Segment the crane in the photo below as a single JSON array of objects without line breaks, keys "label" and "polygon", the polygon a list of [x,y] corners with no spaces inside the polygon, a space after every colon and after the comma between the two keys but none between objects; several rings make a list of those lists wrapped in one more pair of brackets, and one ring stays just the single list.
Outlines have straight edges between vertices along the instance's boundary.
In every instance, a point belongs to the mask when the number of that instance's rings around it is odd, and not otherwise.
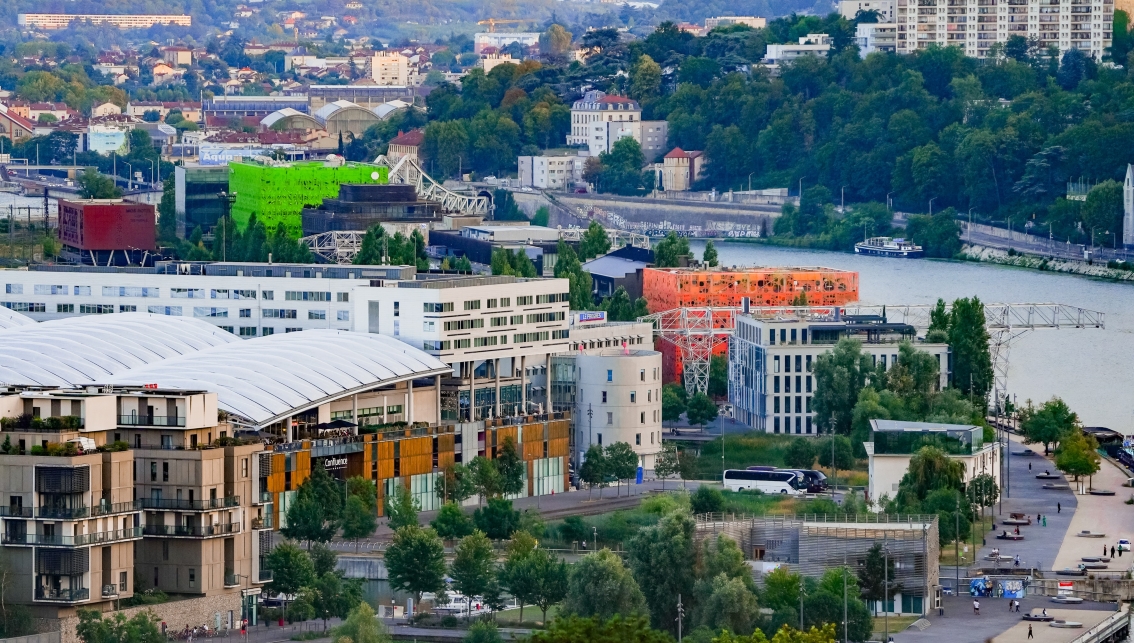
[{"label": "crane", "polygon": [[488,25],[489,29],[488,28],[489,33],[495,33],[497,24],[522,24],[530,22],[529,20],[515,19],[501,19],[489,18],[477,22],[478,25]]}]

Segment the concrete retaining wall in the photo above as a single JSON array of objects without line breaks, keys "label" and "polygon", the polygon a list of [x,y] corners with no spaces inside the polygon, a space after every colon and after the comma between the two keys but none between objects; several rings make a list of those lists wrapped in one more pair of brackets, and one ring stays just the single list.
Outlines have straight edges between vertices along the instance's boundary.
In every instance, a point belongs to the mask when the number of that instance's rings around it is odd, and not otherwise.
[{"label": "concrete retaining wall", "polygon": [[[191,627],[207,624],[211,628],[215,627],[218,619],[222,628],[227,624],[231,612],[232,623],[238,628],[241,615],[241,595],[238,591],[233,593],[171,601],[163,604],[133,607],[114,612],[104,613],[103,618],[111,618],[117,613],[122,613],[128,619],[141,612],[152,611],[158,618],[159,622],[164,622],[170,631],[181,630],[187,625]],[[26,643],[81,643],[76,631],[79,620],[78,615],[55,620],[55,635],[60,637],[53,641],[30,641]]]},{"label": "concrete retaining wall", "polygon": [[384,559],[375,557],[353,557],[340,554],[338,558],[336,568],[342,571],[347,578],[374,580],[387,580],[388,577]]}]

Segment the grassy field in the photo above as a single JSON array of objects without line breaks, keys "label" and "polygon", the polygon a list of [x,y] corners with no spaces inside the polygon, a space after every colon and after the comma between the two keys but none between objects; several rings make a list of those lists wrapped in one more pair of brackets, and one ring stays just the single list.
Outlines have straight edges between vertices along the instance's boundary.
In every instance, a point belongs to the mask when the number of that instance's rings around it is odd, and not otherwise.
[{"label": "grassy field", "polygon": [[[520,622],[520,609],[515,609],[498,612],[495,617],[498,624],[503,627],[517,627],[540,628],[544,627],[543,616],[541,610],[536,606],[525,605],[523,612],[524,620]],[[547,613],[547,622],[552,621],[558,613],[559,605],[550,607]]]},{"label": "grassy field", "polygon": [[[731,469],[742,469],[749,466],[762,465],[781,467],[785,466],[784,457],[790,443],[796,439],[809,439],[788,435],[781,435],[756,432],[749,432],[741,434],[726,435],[723,443],[724,453],[723,464],[721,459],[722,442],[719,438],[701,445],[699,455],[690,450],[684,451],[694,458],[693,466],[694,480],[720,480],[722,468]],[[851,473],[841,469],[838,475],[839,485],[846,485],[865,486],[867,477],[866,468],[866,459],[855,462],[855,468]],[[830,478],[832,473],[829,469],[818,467]]]},{"label": "grassy field", "polygon": [[[889,625],[888,629],[891,634],[902,631],[921,617],[917,616],[889,616],[888,621]],[[886,621],[885,617],[874,617],[874,630],[877,640],[884,640],[880,637],[884,632],[886,628]]]}]

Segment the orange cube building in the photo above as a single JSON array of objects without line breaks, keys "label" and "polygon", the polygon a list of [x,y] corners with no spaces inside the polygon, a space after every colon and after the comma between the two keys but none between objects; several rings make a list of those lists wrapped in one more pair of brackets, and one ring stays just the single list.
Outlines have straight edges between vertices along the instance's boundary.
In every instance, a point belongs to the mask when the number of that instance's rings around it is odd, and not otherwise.
[{"label": "orange cube building", "polygon": [[[751,306],[789,306],[793,305],[838,306],[859,300],[858,272],[821,267],[750,267],[729,269],[684,268],[644,268],[643,273],[643,296],[651,313],[679,308],[702,307],[740,307],[744,297],[749,297]],[[683,366],[679,350],[671,343],[660,339],[654,343],[663,356],[663,379],[667,382],[681,382]],[[714,355],[727,354],[727,343],[722,343],[713,350]],[[731,323],[732,318],[723,316],[719,320]]]},{"label": "orange cube building", "polygon": [[643,293],[651,313],[677,308],[713,306],[740,306],[742,297],[749,297],[752,306],[785,306],[802,301],[804,295],[808,305],[824,306],[841,305],[858,300],[858,272],[819,267],[751,267],[734,269],[646,268],[643,272]]}]

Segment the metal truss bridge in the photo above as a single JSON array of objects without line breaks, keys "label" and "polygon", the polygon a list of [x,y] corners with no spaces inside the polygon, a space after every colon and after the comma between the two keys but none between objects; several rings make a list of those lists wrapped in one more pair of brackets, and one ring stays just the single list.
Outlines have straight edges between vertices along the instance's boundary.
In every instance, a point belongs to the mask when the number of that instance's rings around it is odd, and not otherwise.
[{"label": "metal truss bridge", "polygon": [[[1031,330],[1074,328],[1105,328],[1104,313],[1056,303],[984,303],[986,329],[990,336],[990,349],[994,373],[993,400],[998,408],[1006,393],[1011,343]],[[715,347],[726,342],[735,329],[736,316],[746,314],[738,307],[691,307],[658,312],[638,319],[653,323],[656,336],[674,345],[679,351],[683,361],[686,387],[690,393],[707,392],[710,358]],[[747,314],[759,319],[780,319],[791,318],[819,321],[833,321],[838,316],[870,316],[885,317],[889,322],[910,324],[919,330],[929,329],[932,304],[913,305],[876,305],[751,307]]]},{"label": "metal truss bridge", "polygon": [[464,194],[452,191],[423,171],[415,159],[405,155],[392,165],[386,155],[380,155],[375,159],[374,164],[389,167],[389,183],[414,185],[420,198],[440,203],[445,210],[451,212],[459,212],[465,215],[476,215],[487,216],[490,211],[489,197]]}]

